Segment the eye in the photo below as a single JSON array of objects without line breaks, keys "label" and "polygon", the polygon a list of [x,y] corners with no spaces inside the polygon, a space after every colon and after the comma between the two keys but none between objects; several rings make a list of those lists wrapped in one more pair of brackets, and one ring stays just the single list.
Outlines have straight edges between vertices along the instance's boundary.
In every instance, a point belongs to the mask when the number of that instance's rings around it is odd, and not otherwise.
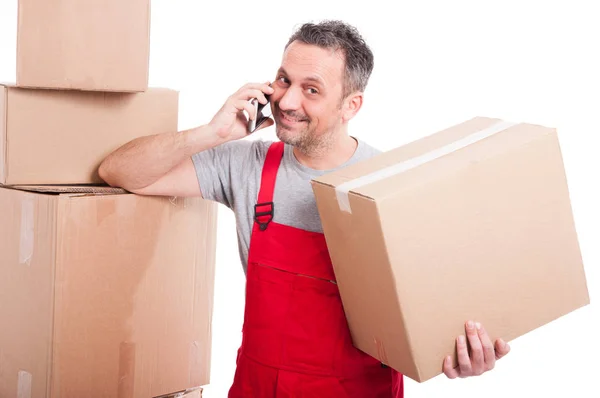
[{"label": "eye", "polygon": [[289,84],[289,80],[285,77],[283,76],[279,76],[278,79],[278,81],[285,85]]},{"label": "eye", "polygon": [[313,94],[314,95],[319,93],[317,89],[310,87],[312,88],[309,88],[307,89],[309,93],[309,94]]}]

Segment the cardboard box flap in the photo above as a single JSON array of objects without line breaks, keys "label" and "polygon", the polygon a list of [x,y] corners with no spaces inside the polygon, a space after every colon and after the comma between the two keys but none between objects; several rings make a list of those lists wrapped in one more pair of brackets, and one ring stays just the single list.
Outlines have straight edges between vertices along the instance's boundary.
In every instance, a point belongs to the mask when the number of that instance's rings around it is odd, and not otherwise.
[{"label": "cardboard box flap", "polygon": [[8,188],[43,193],[68,194],[98,194],[102,195],[115,194],[125,194],[129,192],[121,188],[117,188],[108,186],[102,186],[86,185],[82,186],[64,185],[15,185]]},{"label": "cardboard box flap", "polygon": [[[385,153],[368,162],[361,162],[328,176],[330,185],[335,187],[340,208],[344,211],[351,212],[349,196],[360,196],[375,200],[380,200],[408,189],[428,178],[439,178],[444,175],[463,169],[473,162],[492,157],[532,141],[541,136],[555,132],[555,129],[527,124],[520,124],[489,118],[476,118]],[[452,156],[458,152],[469,149],[469,156]],[[422,178],[415,178],[415,173],[419,173]],[[390,184],[398,188],[390,190]],[[354,179],[348,179],[349,175],[354,175]],[[332,183],[337,180],[337,185]]]},{"label": "cardboard box flap", "polygon": [[477,130],[485,128],[501,120],[484,117],[476,117],[466,122],[456,125],[434,134],[422,138],[406,144],[393,150],[384,152],[367,161],[361,161],[331,173],[328,173],[322,176],[314,178],[314,182],[325,184],[334,187],[336,187],[350,180],[365,176],[389,166],[392,166],[398,162],[405,161],[418,156],[459,139]]}]

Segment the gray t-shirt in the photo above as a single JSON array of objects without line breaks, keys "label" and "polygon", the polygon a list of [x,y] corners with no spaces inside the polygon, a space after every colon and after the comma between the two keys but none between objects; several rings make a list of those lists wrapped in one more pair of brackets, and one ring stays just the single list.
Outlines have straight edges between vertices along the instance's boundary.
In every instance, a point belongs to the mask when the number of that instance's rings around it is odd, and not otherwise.
[{"label": "gray t-shirt", "polygon": [[[223,204],[234,211],[236,221],[239,253],[243,268],[246,273],[248,253],[253,223],[254,207],[257,201],[261,179],[262,167],[271,141],[253,140],[238,140],[229,142],[196,154],[192,158],[195,167],[203,197]],[[274,213],[273,222],[313,232],[322,232],[321,222],[310,182],[312,178],[320,176],[334,170],[315,170],[307,167],[298,162],[290,145],[285,145],[284,155],[277,176],[273,200],[276,209]],[[337,169],[376,155],[381,152],[358,139],[357,149],[351,158]]]}]

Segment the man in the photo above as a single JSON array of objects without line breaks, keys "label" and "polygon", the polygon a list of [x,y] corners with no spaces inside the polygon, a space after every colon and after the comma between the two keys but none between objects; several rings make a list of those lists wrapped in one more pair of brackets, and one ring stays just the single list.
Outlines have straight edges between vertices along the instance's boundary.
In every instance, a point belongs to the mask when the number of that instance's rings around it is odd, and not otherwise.
[{"label": "man", "polygon": [[[229,397],[403,397],[403,384],[401,375],[353,347],[339,296],[310,182],[311,178],[373,156],[378,152],[364,142],[348,135],[348,123],[361,108],[365,88],[373,67],[373,55],[355,28],[341,22],[329,21],[318,24],[305,24],[288,40],[275,81],[271,84],[247,84],[231,96],[208,124],[192,129],[136,139],[108,156],[99,168],[100,176],[108,183],[142,195],[199,196],[222,203],[235,211],[240,255],[247,278],[243,341],[238,354],[236,372]],[[443,364],[444,373],[451,378],[478,375],[493,368],[496,361],[510,350],[502,340],[494,346],[481,325],[468,321],[465,335],[457,339],[459,366],[454,369],[448,356]],[[261,128],[276,124],[277,142],[238,140],[247,136],[247,121],[244,110],[254,119],[256,113],[249,100],[255,97],[264,105],[268,95],[274,120],[269,119]]]}]

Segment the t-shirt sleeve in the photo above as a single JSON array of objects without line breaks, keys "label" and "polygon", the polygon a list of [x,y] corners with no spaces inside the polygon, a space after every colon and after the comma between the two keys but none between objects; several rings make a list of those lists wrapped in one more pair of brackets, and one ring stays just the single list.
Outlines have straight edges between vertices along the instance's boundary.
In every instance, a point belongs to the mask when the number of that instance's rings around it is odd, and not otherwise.
[{"label": "t-shirt sleeve", "polygon": [[244,190],[244,181],[248,181],[255,172],[261,157],[261,144],[255,141],[245,140],[237,140],[228,142],[207,150],[194,154],[192,159],[203,198],[221,203],[230,208],[234,206],[236,195]]}]

